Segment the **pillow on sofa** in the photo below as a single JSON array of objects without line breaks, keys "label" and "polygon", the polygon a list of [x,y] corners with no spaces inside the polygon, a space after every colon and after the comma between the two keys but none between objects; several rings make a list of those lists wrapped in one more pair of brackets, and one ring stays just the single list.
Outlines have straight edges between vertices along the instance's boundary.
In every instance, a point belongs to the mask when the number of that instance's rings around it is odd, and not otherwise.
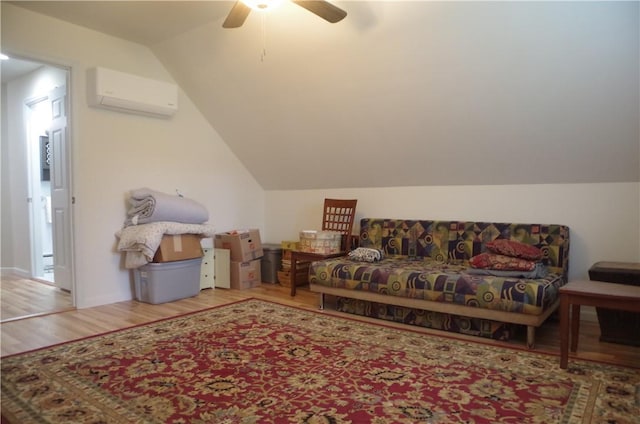
[{"label": "pillow on sofa", "polygon": [[370,248],[359,247],[348,253],[348,255],[351,260],[369,262],[375,262],[383,259],[383,254],[382,250]]},{"label": "pillow on sofa", "polygon": [[527,260],[525,259],[491,253],[482,253],[471,258],[469,262],[473,268],[503,270],[532,271],[536,268],[536,262]]},{"label": "pillow on sofa", "polygon": [[487,249],[494,253],[513,257],[536,261],[541,259],[543,256],[543,252],[537,247],[517,241],[505,239],[497,239],[486,243]]}]

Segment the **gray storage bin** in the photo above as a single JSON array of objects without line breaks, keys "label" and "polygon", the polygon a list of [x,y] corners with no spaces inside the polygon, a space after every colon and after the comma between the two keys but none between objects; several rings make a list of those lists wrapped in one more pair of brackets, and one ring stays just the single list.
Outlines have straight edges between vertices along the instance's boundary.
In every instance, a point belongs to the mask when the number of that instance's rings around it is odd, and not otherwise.
[{"label": "gray storage bin", "polygon": [[282,250],[280,244],[264,244],[262,246],[264,254],[261,260],[261,278],[262,282],[273,283],[278,283],[278,277],[277,273],[280,269],[282,257]]},{"label": "gray storage bin", "polygon": [[155,304],[168,302],[197,295],[200,290],[200,278],[202,258],[196,258],[187,260],[162,263],[149,263],[141,267],[134,269],[135,298],[140,301]]}]

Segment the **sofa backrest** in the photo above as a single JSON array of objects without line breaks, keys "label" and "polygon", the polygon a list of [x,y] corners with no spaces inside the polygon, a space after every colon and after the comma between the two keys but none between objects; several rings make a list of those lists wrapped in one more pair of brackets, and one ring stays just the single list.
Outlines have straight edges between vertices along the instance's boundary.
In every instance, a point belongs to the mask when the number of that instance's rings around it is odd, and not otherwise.
[{"label": "sofa backrest", "polygon": [[420,258],[428,257],[439,262],[448,263],[467,264],[470,258],[486,251],[485,243],[499,238],[514,240],[538,247],[544,254],[543,261],[551,272],[563,275],[565,282],[568,278],[569,260],[569,227],[564,225],[550,224],[499,223],[483,222],[414,220],[366,218],[362,218],[360,228],[360,246],[379,249],[390,255],[401,255]]}]

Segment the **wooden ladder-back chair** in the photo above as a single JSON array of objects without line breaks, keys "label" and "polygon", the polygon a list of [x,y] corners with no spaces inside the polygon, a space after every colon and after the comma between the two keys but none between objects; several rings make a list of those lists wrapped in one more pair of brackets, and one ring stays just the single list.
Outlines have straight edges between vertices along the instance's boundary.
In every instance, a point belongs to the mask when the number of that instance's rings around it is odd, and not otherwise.
[{"label": "wooden ladder-back chair", "polygon": [[290,271],[291,285],[291,296],[295,296],[296,292],[296,282],[297,262],[312,262],[346,255],[352,247],[352,233],[355,215],[357,200],[331,199],[324,199],[322,230],[339,232],[343,235],[340,252],[331,254],[312,253],[297,251],[291,251],[291,267]]}]

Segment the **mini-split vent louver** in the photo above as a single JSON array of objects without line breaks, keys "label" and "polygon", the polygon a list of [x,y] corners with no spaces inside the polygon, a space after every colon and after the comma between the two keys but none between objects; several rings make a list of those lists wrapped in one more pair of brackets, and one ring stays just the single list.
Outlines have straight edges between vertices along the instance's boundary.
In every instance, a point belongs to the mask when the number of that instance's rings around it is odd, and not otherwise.
[{"label": "mini-split vent louver", "polygon": [[89,69],[87,74],[88,90],[88,99],[89,105],[127,113],[133,113],[156,117],[170,117],[177,111],[178,88],[175,84],[150,79],[100,67]]}]

